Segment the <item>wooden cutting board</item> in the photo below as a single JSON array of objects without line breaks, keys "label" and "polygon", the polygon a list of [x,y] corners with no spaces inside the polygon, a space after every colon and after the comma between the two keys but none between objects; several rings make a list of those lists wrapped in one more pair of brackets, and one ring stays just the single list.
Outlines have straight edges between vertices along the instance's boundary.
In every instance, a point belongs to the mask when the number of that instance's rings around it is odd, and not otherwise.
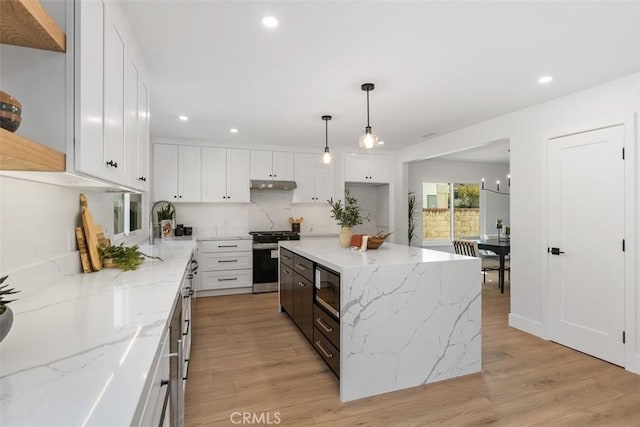
[{"label": "wooden cutting board", "polygon": [[102,224],[97,224],[99,225],[95,225],[95,230],[98,243],[99,246],[110,247],[111,243],[109,239],[105,237]]},{"label": "wooden cutting board", "polygon": [[96,271],[101,270],[102,266],[98,251],[98,242],[95,225],[87,204],[87,200],[85,194],[80,194],[80,199],[82,210],[82,220],[85,233],[87,246],[92,268]]},{"label": "wooden cutting board", "polygon": [[86,242],[85,235],[84,231],[82,227],[75,227],[75,233],[79,250],[82,268],[84,273],[89,273],[93,271],[91,265],[90,259]]}]

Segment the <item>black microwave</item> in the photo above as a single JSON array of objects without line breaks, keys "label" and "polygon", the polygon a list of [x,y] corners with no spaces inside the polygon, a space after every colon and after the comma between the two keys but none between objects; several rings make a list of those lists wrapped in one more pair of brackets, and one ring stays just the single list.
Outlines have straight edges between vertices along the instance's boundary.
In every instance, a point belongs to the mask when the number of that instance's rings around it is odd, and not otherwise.
[{"label": "black microwave", "polygon": [[335,318],[339,320],[340,306],[340,275],[337,273],[322,266],[316,266],[315,271],[315,302]]}]

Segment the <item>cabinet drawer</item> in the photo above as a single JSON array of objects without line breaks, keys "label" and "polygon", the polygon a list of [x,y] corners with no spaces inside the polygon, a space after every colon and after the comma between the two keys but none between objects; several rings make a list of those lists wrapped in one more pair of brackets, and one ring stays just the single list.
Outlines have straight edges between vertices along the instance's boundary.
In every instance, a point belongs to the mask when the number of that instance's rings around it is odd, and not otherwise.
[{"label": "cabinet drawer", "polygon": [[296,254],[292,254],[294,255],[293,262],[293,267],[295,272],[296,272],[310,281],[313,282],[313,262],[307,259]]},{"label": "cabinet drawer", "polygon": [[313,336],[313,343],[314,347],[323,360],[324,360],[338,378],[340,377],[340,353],[330,342],[318,329],[317,327],[314,327]]},{"label": "cabinet drawer", "polygon": [[322,309],[318,305],[314,304],[314,327],[320,331],[332,344],[336,349],[340,349],[340,334],[339,323],[331,316]]},{"label": "cabinet drawer", "polygon": [[210,290],[225,289],[245,287],[251,287],[252,283],[251,270],[230,270],[226,271],[203,272],[200,288],[199,290]]},{"label": "cabinet drawer", "polygon": [[233,253],[206,253],[201,255],[202,263],[202,270],[205,271],[228,270],[247,269],[252,269],[252,252],[235,252]]},{"label": "cabinet drawer", "polygon": [[227,252],[250,251],[252,250],[252,240],[222,240],[218,241],[204,241],[200,242],[200,250],[202,253],[217,252]]},{"label": "cabinet drawer", "polygon": [[282,263],[292,268],[293,268],[293,260],[294,254],[290,251],[286,249],[282,248],[280,248],[280,259],[281,263]]}]

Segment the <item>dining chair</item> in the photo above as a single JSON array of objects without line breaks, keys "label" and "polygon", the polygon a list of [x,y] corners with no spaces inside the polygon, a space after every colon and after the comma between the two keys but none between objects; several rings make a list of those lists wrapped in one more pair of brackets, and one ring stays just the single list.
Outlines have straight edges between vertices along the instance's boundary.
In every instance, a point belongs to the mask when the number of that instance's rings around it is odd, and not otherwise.
[{"label": "dining chair", "polygon": [[456,239],[452,241],[454,248],[456,254],[476,257],[481,259],[481,270],[483,273],[483,283],[486,283],[486,271],[499,271],[500,267],[498,256],[485,256],[480,254],[477,242],[472,240],[466,240]]}]

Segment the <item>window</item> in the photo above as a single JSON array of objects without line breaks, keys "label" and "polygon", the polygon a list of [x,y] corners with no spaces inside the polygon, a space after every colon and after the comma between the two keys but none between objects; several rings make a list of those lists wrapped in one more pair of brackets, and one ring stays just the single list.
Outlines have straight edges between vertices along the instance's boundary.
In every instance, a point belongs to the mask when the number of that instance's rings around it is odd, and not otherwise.
[{"label": "window", "polygon": [[438,241],[451,240],[457,238],[480,236],[479,184],[447,183],[423,183],[423,241]]},{"label": "window", "polygon": [[133,231],[142,229],[142,198],[141,194],[120,193],[114,195],[114,235],[122,234],[126,235]]}]

